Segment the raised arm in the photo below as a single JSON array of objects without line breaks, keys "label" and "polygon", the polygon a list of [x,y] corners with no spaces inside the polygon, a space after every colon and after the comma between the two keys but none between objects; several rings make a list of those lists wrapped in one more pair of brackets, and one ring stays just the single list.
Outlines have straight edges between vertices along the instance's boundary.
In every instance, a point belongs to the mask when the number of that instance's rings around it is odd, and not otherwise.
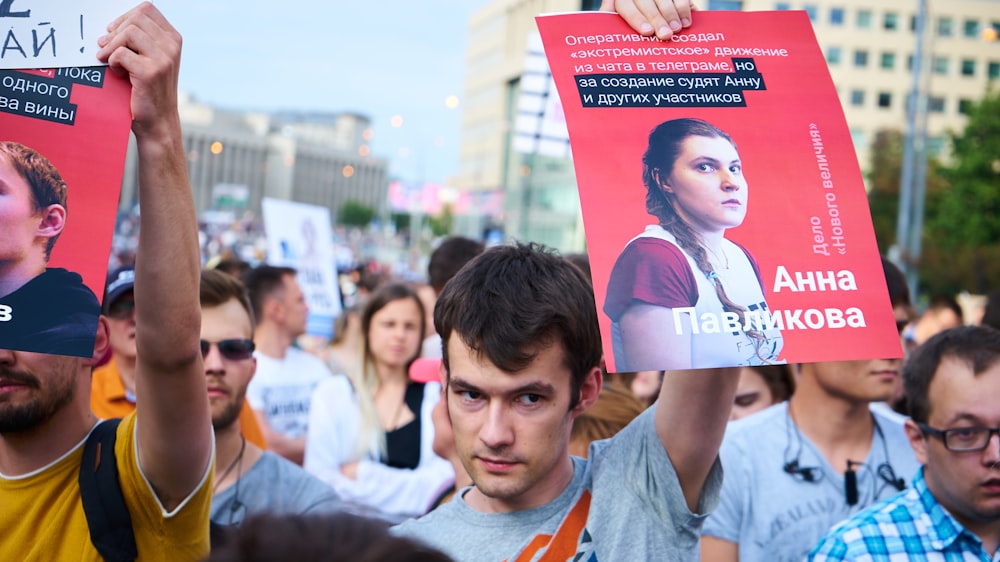
[{"label": "raised arm", "polygon": [[[687,326],[681,326],[681,330],[675,330],[675,309],[635,301],[622,315],[619,321],[621,332],[621,349],[614,349],[616,366],[620,355],[626,358],[628,371],[676,369],[690,368],[692,364],[691,337],[691,329]],[[686,320],[690,313],[680,313]]]},{"label": "raised arm", "polygon": [[600,11],[617,11],[633,29],[643,35],[648,36],[655,35],[662,40],[667,40],[676,32],[691,25],[693,3],[689,0],[602,0]]},{"label": "raised arm", "polygon": [[655,421],[657,432],[677,474],[690,511],[696,511],[700,494],[710,470],[718,454],[739,380],[739,368],[666,371],[656,406]]},{"label": "raised arm", "polygon": [[199,342],[200,332],[199,286],[200,260],[194,207],[187,172],[177,105],[177,90],[182,38],[153,5],[146,1],[110,24],[108,34],[100,40],[99,58],[108,62],[112,70],[128,74],[131,84],[132,129],[137,141],[141,232],[135,270],[137,435],[139,463],[166,510],[172,510],[195,489],[204,476],[212,456],[212,430]]}]

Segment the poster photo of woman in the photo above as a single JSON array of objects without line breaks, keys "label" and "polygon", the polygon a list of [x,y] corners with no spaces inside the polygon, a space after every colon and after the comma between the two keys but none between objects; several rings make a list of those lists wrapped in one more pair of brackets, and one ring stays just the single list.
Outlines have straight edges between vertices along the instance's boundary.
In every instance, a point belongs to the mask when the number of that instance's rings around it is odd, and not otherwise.
[{"label": "poster photo of woman", "polygon": [[666,43],[638,37],[619,16],[597,12],[544,15],[536,19],[567,124],[607,371],[611,373],[769,365],[903,356],[874,231],[858,154],[827,64],[805,11],[737,12],[707,10],[699,15],[698,30],[684,29]]},{"label": "poster photo of woman", "polygon": [[[748,212],[749,187],[736,144],[727,133],[704,120],[689,118],[667,120],[653,128],[642,160],[647,212],[656,220],[630,241],[618,257],[611,274],[603,311],[611,318],[612,344],[615,366],[621,371],[743,365],[761,365],[781,363],[782,338],[779,330],[760,321],[760,313],[768,311],[764,284],[757,261],[749,249],[724,237],[727,230],[741,226]],[[727,322],[740,328],[727,330]]]}]

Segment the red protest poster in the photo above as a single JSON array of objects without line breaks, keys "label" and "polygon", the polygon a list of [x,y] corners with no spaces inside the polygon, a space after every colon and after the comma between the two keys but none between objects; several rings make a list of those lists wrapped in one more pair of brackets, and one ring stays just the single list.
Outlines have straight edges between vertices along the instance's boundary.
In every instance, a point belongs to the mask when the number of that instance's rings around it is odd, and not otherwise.
[{"label": "red protest poster", "polygon": [[128,80],[102,67],[78,67],[38,70],[0,70],[0,348],[86,357],[92,355],[105,280],[131,120],[129,105],[130,87]]},{"label": "red protest poster", "polygon": [[538,17],[537,22],[566,116],[573,153],[608,371],[613,372],[896,357],[902,354],[875,240],[862,178],[840,102],[805,12],[709,12],[699,12],[696,24],[666,43],[636,35],[616,14],[592,12]]}]

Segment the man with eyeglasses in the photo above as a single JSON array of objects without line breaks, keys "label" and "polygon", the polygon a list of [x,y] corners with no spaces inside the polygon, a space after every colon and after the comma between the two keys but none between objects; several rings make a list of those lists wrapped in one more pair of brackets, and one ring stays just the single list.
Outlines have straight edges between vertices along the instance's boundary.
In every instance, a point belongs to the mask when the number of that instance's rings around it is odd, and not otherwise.
[{"label": "man with eyeglasses", "polygon": [[[102,312],[108,324],[108,337],[111,353],[108,362],[94,370],[91,382],[91,408],[95,415],[102,419],[122,418],[134,410],[136,402],[135,391],[136,347],[135,340],[136,322],[134,288],[135,271],[133,266],[127,265],[114,270],[107,278]],[[245,403],[240,413],[240,426],[243,434],[251,443],[266,449],[266,441],[258,425],[253,410]]]},{"label": "man with eyeglasses", "polygon": [[912,354],[904,368],[904,386],[912,417],[904,424],[910,443],[922,467],[913,480],[912,488],[861,512],[832,530],[810,554],[809,560],[818,562],[848,560],[884,561],[897,560],[955,560],[1000,561],[1000,390],[1000,330],[971,326],[952,329],[933,336]]},{"label": "man with eyeglasses", "polygon": [[202,310],[201,333],[201,347],[216,444],[215,475],[211,513],[212,522],[221,526],[239,525],[247,516],[265,512],[284,514],[308,514],[333,512],[340,508],[339,498],[331,488],[293,463],[248,441],[241,433],[240,413],[244,407],[247,387],[255,372],[257,361],[254,357],[253,322],[250,302],[244,287],[236,278],[218,271],[203,270],[200,284],[200,299]]}]

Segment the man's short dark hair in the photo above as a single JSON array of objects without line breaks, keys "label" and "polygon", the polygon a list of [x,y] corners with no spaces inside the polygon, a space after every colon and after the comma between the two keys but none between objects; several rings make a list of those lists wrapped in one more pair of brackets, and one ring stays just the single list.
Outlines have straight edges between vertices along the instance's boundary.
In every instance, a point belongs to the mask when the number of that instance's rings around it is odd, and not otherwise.
[{"label": "man's short dark hair", "polygon": [[449,282],[439,297],[434,313],[435,326],[443,341],[443,362],[450,379],[448,343],[453,331],[472,351],[505,372],[517,373],[527,367],[540,352],[552,345],[561,345],[564,364],[571,372],[571,409],[579,400],[579,389],[587,373],[600,365],[602,351],[598,320],[592,287],[578,268],[546,248],[535,244],[519,244],[493,247],[474,259]]},{"label": "man's short dark hair", "polygon": [[467,263],[485,250],[485,245],[481,242],[460,236],[453,236],[444,240],[431,254],[428,266],[428,274],[429,282],[436,294],[440,294],[447,282]]},{"label": "man's short dark hair", "polygon": [[883,256],[881,260],[887,285],[891,306],[894,308],[898,306],[911,307],[911,299],[908,285],[904,274],[895,264]]},{"label": "man's short dark hair", "polygon": [[218,270],[204,269],[201,274],[200,287],[200,303],[202,308],[210,308],[220,306],[233,299],[241,305],[249,317],[252,333],[255,323],[253,311],[247,291],[243,283],[231,275]]},{"label": "man's short dark hair", "polygon": [[[53,204],[58,204],[68,211],[68,202],[67,187],[58,170],[46,157],[35,150],[22,144],[11,141],[0,141],[0,155],[5,155],[13,168],[26,182],[31,190],[33,207],[36,212],[40,212]],[[48,261],[59,234],[48,239],[46,247],[46,259]]]},{"label": "man's short dark hair", "polygon": [[259,321],[263,316],[263,302],[265,298],[272,297],[278,292],[284,289],[284,277],[289,275],[294,277],[297,272],[293,267],[273,266],[264,264],[246,272],[242,279],[248,293],[252,307],[253,318]]},{"label": "man's short dark hair", "polygon": [[929,339],[916,349],[906,362],[903,369],[904,392],[909,406],[909,413],[915,422],[927,423],[930,410],[929,388],[934,375],[944,358],[949,357],[963,362],[970,366],[974,374],[978,375],[1000,360],[1000,331],[985,327],[971,326],[963,326],[940,332]]}]

